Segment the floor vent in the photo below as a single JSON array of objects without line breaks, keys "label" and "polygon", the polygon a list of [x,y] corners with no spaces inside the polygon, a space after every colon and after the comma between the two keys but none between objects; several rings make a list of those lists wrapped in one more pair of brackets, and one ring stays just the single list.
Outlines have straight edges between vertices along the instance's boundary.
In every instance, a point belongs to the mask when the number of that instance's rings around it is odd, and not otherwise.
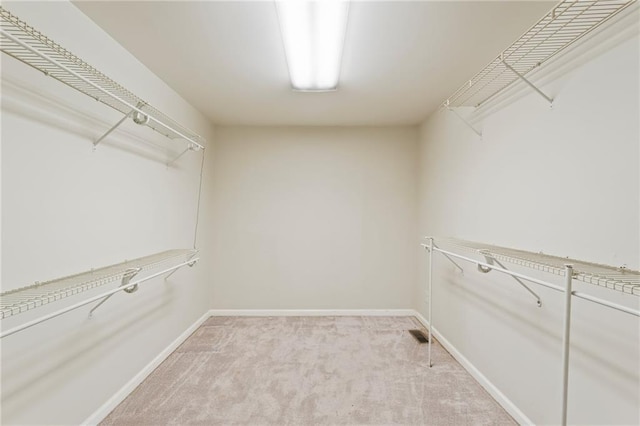
[{"label": "floor vent", "polygon": [[413,329],[408,332],[420,343],[428,343],[428,338],[425,332],[421,330],[417,329]]}]

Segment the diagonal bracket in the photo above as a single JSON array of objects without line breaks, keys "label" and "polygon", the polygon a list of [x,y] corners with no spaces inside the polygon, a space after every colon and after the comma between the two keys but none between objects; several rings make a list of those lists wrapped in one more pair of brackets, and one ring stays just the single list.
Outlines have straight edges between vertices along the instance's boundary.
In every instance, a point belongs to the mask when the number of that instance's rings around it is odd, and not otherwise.
[{"label": "diagonal bracket", "polygon": [[446,108],[450,111],[454,113],[458,118],[460,120],[470,129],[481,138],[482,138],[482,133],[479,131],[469,122],[463,117],[454,109],[449,105],[449,100],[447,100],[445,104]]},{"label": "diagonal bracket", "polygon": [[[442,255],[446,258],[463,274],[464,274],[464,269],[448,255],[445,253],[441,252]],[[437,249],[439,248],[434,242],[433,246]]]},{"label": "diagonal bracket", "polygon": [[[138,290],[138,284],[135,284],[129,287],[128,285],[132,278],[138,274],[143,268],[131,268],[127,269],[123,275],[120,287],[127,287],[123,289],[127,293],[132,293]],[[96,305],[90,310],[89,315],[90,317],[94,311],[110,298],[115,293],[113,293],[103,298],[97,305]]]},{"label": "diagonal bracket", "polygon": [[116,129],[128,118],[131,117],[134,112],[134,110],[133,110],[123,117],[113,126],[108,130],[99,138],[95,141],[93,143],[94,150],[100,142]]},{"label": "diagonal bracket", "polygon": [[[485,250],[478,250],[479,253],[484,256],[488,265],[492,265],[495,263],[503,269],[508,271],[508,268],[507,268],[489,252]],[[528,286],[519,278],[515,276],[511,275],[515,280],[531,294],[537,299],[537,306],[541,308],[542,304],[540,297]],[[493,269],[490,267],[478,264],[477,266],[479,271],[483,273],[488,273]]]},{"label": "diagonal bracket", "polygon": [[[447,259],[463,274],[464,274],[464,269],[448,255],[445,253],[440,253]],[[421,246],[425,248],[429,253],[430,251],[430,246],[426,244],[421,244]],[[434,243],[433,242],[433,246],[436,250],[440,248]]]},{"label": "diagonal bracket", "polygon": [[541,96],[548,101],[551,106],[553,105],[553,99],[548,96],[516,70],[503,59],[501,57],[501,60],[504,66],[511,71],[520,79],[528,85]]},{"label": "diagonal bracket", "polygon": [[178,155],[168,162],[166,164],[167,168],[171,167],[175,162],[191,149],[191,147],[188,147],[184,150]]},{"label": "diagonal bracket", "polygon": [[184,150],[178,155],[168,162],[166,164],[167,168],[174,164],[174,163],[186,153],[189,151],[199,151],[199,147],[193,143],[189,143],[186,149]]},{"label": "diagonal bracket", "polygon": [[[164,279],[166,280],[178,270],[176,269],[172,271],[167,275],[166,275]],[[194,253],[186,260],[188,261],[194,258],[197,254],[197,253],[198,252]],[[196,262],[197,261],[193,261],[186,264],[190,267],[193,267]]]},{"label": "diagonal bracket", "polygon": [[142,102],[139,102],[136,107],[138,109],[133,109],[127,114],[123,117],[113,126],[108,130],[99,138],[93,142],[94,150],[99,143],[122,124],[127,118],[131,117],[136,124],[140,125],[144,125],[148,124],[149,120],[149,116],[141,112],[139,109],[145,106],[146,104]]}]

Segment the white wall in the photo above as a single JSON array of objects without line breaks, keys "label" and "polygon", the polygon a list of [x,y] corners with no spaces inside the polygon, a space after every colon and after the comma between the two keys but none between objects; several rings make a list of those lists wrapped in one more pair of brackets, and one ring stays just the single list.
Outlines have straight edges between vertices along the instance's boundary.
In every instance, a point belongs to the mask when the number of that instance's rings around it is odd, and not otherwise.
[{"label": "white wall", "polygon": [[[639,39],[636,35],[542,88],[556,98],[552,109],[533,92],[486,116],[478,125],[483,129],[482,141],[451,113],[437,112],[422,125],[420,151],[420,231],[422,235],[450,236],[636,269],[640,267]],[[562,295],[533,285],[543,299],[543,308],[536,308],[533,298],[512,279],[493,273],[482,275],[467,263],[462,276],[441,255],[435,258],[433,322],[436,328],[535,424],[558,424],[560,417]],[[571,424],[640,424],[640,330],[637,318],[574,298],[570,375],[569,418]],[[579,283],[576,289],[639,308],[639,298]],[[426,260],[421,261],[421,283],[425,283]],[[562,285],[559,280],[542,273],[537,276]],[[422,296],[421,311],[426,314],[426,299]]]},{"label": "white wall", "polygon": [[[2,54],[2,291],[174,248],[193,247],[198,190],[202,153],[188,153],[169,170],[164,163],[184,148],[184,142],[172,142],[148,129],[127,123],[93,152],[91,142],[118,120],[120,114]],[[76,424],[82,422],[209,309],[209,290],[202,265],[181,269],[166,282],[158,278],[143,284],[135,294],[117,294],[88,319],[88,306],[2,340],[2,424]],[[3,2],[3,6],[178,121],[211,139],[213,134],[210,123],[69,2],[30,3],[26,2]],[[87,293],[3,321],[3,330],[87,297]],[[98,292],[117,287],[116,283],[100,288]]]},{"label": "white wall", "polygon": [[345,309],[412,308],[416,276],[417,186],[417,128],[218,127],[216,131],[216,153],[212,163],[214,171],[206,186],[212,193],[212,250],[207,261],[212,265],[211,276],[216,284],[213,293],[213,307],[233,309]]}]

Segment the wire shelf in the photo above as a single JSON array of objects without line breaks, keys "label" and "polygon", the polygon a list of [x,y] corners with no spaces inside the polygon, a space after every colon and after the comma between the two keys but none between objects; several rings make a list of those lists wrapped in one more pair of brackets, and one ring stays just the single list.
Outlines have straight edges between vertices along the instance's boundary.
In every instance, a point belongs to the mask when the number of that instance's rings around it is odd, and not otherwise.
[{"label": "wire shelf", "polygon": [[198,252],[194,249],[175,249],[93,270],[86,272],[49,281],[35,284],[0,293],[0,319],[2,319],[22,313],[52,302],[66,298],[109,283],[120,281],[129,268],[140,268],[141,272],[155,268],[168,263],[176,263],[189,260]]},{"label": "wire shelf", "polygon": [[573,259],[532,252],[449,238],[435,238],[436,244],[454,246],[464,251],[477,253],[483,251],[488,253],[497,260],[561,276],[565,276],[565,264],[573,264],[574,279],[587,283],[607,288],[628,294],[640,296],[640,271],[581,261]]},{"label": "wire shelf", "polygon": [[524,76],[550,59],[635,2],[637,0],[566,0],[561,2],[498,56],[448,98],[442,106],[455,107],[467,106],[478,107],[520,78],[514,71]]},{"label": "wire shelf", "polygon": [[106,105],[126,115],[139,114],[133,117],[136,122],[147,126],[171,139],[183,139],[199,149],[204,149],[202,137],[178,123],[76,56],[59,45],[0,6],[0,50],[22,62]]}]

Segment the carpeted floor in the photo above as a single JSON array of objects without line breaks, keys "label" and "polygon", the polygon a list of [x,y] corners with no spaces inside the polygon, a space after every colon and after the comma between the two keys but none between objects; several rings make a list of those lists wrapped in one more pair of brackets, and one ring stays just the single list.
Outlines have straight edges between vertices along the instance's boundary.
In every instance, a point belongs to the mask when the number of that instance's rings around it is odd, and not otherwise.
[{"label": "carpeted floor", "polygon": [[418,343],[406,330],[421,327],[413,317],[212,317],[189,338],[104,420],[103,425],[149,425],[172,424],[317,425],[355,424],[378,425],[406,424],[457,425],[511,425],[516,423],[479,384],[435,341],[433,345],[433,368],[427,366],[427,345]]}]

